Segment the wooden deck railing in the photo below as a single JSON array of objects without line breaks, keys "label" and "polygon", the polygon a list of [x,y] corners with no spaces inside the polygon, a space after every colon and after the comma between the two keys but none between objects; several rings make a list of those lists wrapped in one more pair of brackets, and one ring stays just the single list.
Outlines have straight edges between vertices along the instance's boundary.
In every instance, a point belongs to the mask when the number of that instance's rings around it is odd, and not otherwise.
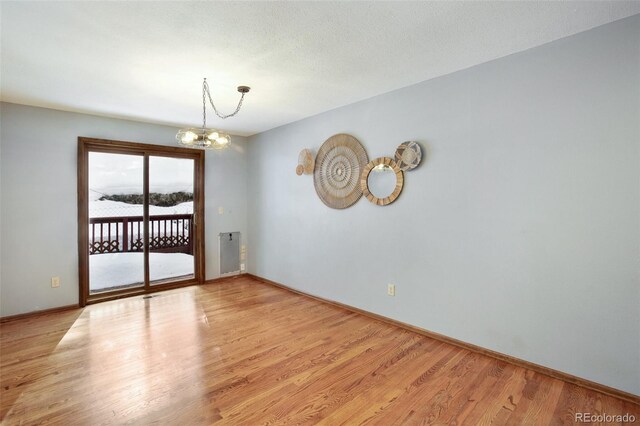
[{"label": "wooden deck railing", "polygon": [[[143,252],[144,221],[142,216],[131,216],[129,217],[104,217],[90,218],[89,241],[89,255],[106,253],[129,252]],[[149,215],[149,248],[151,252],[182,253],[193,254],[193,214],[176,214],[174,215]]]}]

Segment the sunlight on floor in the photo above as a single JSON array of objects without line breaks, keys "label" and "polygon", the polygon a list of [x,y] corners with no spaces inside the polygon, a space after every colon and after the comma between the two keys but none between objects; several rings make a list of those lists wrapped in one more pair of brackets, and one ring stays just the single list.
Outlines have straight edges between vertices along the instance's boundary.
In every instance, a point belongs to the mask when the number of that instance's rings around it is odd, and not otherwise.
[{"label": "sunlight on floor", "polygon": [[[203,381],[201,367],[195,367],[203,365],[202,340],[209,327],[208,318],[195,298],[196,287],[159,293],[148,299],[137,297],[87,306],[47,357],[47,370],[51,373],[39,381],[37,390],[26,385],[8,413],[7,419],[29,410],[43,398],[52,398],[43,388],[55,388],[60,394],[60,401],[49,405],[54,412],[57,406],[66,406],[66,401],[77,399],[83,394],[83,407],[66,407],[65,410],[86,410],[90,405],[100,418],[111,417],[114,424],[126,421],[148,419],[149,412],[161,412],[163,416],[171,416],[164,410],[187,395],[200,394]],[[67,389],[66,378],[79,375],[86,377],[82,385]],[[80,353],[87,363],[72,365],[66,361],[71,352],[76,356]],[[126,410],[122,410],[120,406],[126,400]]]}]

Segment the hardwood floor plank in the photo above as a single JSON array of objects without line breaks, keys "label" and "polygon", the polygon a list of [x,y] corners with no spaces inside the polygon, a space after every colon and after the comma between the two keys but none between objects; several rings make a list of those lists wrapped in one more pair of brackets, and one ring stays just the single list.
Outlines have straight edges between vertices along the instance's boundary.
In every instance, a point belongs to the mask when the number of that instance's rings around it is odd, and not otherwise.
[{"label": "hardwood floor plank", "polygon": [[152,424],[189,425],[209,424],[238,425],[278,424],[372,425],[471,424],[573,424],[576,412],[631,414],[640,422],[639,406],[458,347],[337,307],[245,277],[208,285],[165,291],[149,299],[135,297],[92,305],[85,308],[8,321],[0,325],[0,418],[3,424]]}]

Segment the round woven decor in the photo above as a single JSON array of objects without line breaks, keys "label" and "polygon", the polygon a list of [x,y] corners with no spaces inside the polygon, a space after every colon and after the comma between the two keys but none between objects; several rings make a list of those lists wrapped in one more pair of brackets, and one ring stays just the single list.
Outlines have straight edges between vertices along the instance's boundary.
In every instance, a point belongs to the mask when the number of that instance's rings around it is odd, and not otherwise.
[{"label": "round woven decor", "polygon": [[422,155],[420,146],[416,142],[412,141],[407,141],[399,145],[395,153],[395,159],[398,166],[402,171],[407,171],[411,170],[415,168],[420,164]]},{"label": "round woven decor", "polygon": [[355,203],[363,194],[359,184],[361,173],[368,162],[368,157],[364,148],[356,138],[347,134],[337,134],[326,140],[320,148],[316,156],[314,175],[314,185],[319,198],[329,207],[337,209],[347,208]]},{"label": "round woven decor", "polygon": [[308,149],[303,149],[300,153],[298,159],[298,165],[295,172],[299,175],[304,174],[308,175],[313,173],[314,167],[314,163],[313,156],[312,152]]}]

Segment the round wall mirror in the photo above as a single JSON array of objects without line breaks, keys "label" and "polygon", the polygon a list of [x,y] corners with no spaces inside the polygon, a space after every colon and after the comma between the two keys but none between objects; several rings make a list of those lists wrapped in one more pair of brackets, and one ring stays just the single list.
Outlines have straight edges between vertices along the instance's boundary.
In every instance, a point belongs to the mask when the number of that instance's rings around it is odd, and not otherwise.
[{"label": "round wall mirror", "polygon": [[402,190],[404,178],[403,173],[394,160],[388,157],[380,157],[367,164],[362,173],[360,183],[363,193],[368,200],[377,205],[383,206],[392,203],[399,195]]},{"label": "round wall mirror", "polygon": [[378,198],[385,198],[391,195],[396,186],[396,175],[392,168],[388,165],[380,164],[371,170],[367,179],[367,186],[372,195]]}]

